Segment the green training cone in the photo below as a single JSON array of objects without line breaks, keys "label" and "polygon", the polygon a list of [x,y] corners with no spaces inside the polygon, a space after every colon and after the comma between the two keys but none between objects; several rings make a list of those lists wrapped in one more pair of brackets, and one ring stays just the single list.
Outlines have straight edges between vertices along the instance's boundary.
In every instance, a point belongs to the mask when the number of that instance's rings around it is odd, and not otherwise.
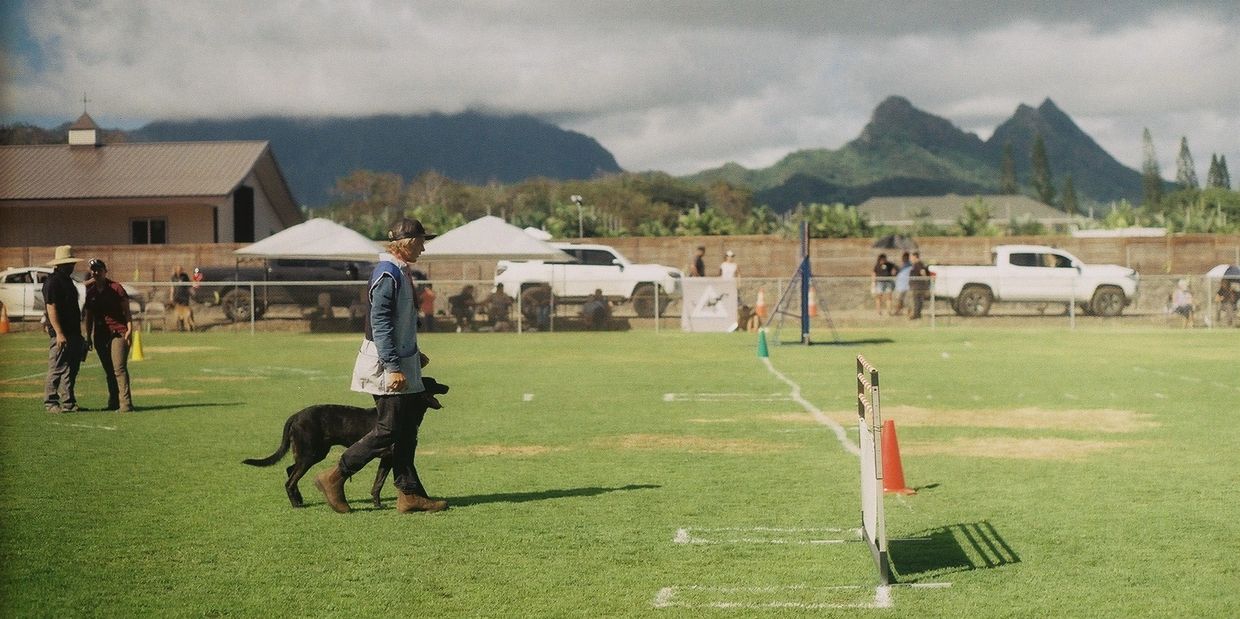
[{"label": "green training cone", "polygon": [[758,357],[763,358],[768,358],[769,354],[767,342],[764,328],[759,330],[759,335],[757,353]]}]

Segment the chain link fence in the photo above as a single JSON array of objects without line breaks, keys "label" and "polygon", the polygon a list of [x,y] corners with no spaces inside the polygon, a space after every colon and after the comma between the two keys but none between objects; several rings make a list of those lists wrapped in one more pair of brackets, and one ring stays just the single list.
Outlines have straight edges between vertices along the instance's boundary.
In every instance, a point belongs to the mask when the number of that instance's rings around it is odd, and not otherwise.
[{"label": "chain link fence", "polygon": [[[1117,317],[1092,316],[1084,305],[1061,302],[994,302],[986,316],[960,316],[947,299],[927,300],[919,319],[911,319],[912,293],[876,292],[869,277],[816,277],[812,282],[815,303],[810,312],[813,329],[866,329],[1028,327],[1069,328],[1104,326],[1111,328],[1231,328],[1239,325],[1227,286],[1240,287],[1240,282],[1197,275],[1143,276],[1137,294]],[[174,284],[169,282],[126,282],[140,292],[141,310],[136,313],[146,331],[172,331],[193,326],[195,330],[348,332],[362,333],[366,311],[364,281],[269,282],[255,281]],[[433,300],[423,297],[424,331],[474,333],[572,331],[680,330],[685,301],[677,292],[649,286],[632,295],[557,297],[545,286],[526,285],[520,290],[497,295],[491,280],[434,280],[418,282],[419,288],[433,291]],[[737,278],[739,331],[751,330],[760,325],[798,327],[800,314],[799,281],[789,278]],[[189,312],[173,303],[176,287],[190,290]],[[577,289],[607,289],[608,282],[578,282]],[[1174,301],[1177,296],[1192,309],[1176,311]]]}]

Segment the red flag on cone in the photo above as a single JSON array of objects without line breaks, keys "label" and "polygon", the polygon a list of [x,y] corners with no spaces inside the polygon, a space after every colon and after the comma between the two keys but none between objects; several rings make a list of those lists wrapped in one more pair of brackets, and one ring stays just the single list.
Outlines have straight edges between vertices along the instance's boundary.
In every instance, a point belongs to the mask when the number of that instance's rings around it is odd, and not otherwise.
[{"label": "red flag on cone", "polygon": [[808,306],[809,316],[813,318],[817,317],[818,313],[818,307],[816,299],[816,294],[812,290],[809,295],[809,301]]},{"label": "red flag on cone", "polygon": [[6,334],[10,332],[10,321],[7,312],[7,308],[0,302],[0,334]]},{"label": "red flag on cone", "polygon": [[882,458],[884,491],[889,493],[910,494],[915,494],[916,491],[906,487],[902,465],[895,428],[894,421],[889,419],[884,421],[882,433]]}]

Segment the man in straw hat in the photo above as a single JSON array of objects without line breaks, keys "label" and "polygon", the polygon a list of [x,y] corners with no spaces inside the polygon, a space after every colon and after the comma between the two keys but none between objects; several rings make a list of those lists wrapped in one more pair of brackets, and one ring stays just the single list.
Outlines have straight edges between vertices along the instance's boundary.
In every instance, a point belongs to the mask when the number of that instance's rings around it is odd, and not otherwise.
[{"label": "man in straw hat", "polygon": [[75,390],[76,378],[86,350],[81,328],[81,316],[78,290],[71,276],[75,266],[82,259],[74,257],[71,245],[64,245],[56,248],[54,258],[46,264],[54,268],[53,273],[45,280],[42,290],[45,303],[45,322],[50,338],[44,406],[46,410],[53,413],[78,411]]},{"label": "man in straw hat", "polygon": [[430,361],[419,349],[416,330],[417,312],[411,275],[412,265],[423,252],[425,241],[433,238],[416,219],[400,218],[389,228],[387,252],[382,254],[369,279],[368,295],[370,304],[364,339],[356,358],[351,389],[373,395],[378,415],[375,429],[346,449],[336,466],[315,476],[315,485],[325,496],[331,508],[341,514],[351,511],[344,494],[344,482],[373,459],[392,449],[394,482],[398,491],[397,510],[402,513],[417,511],[436,512],[447,508],[447,501],[430,499],[417,473],[414,461],[419,426],[425,413],[425,406],[419,406],[419,400],[425,396],[420,369]]}]

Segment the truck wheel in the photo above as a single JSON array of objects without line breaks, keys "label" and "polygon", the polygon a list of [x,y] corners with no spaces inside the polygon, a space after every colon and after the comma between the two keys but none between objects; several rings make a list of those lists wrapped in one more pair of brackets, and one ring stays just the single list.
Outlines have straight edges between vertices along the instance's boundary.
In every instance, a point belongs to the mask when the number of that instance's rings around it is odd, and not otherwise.
[{"label": "truck wheel", "polygon": [[[635,314],[639,317],[646,318],[656,317],[655,307],[656,285],[649,283],[642,283],[637,286],[631,298]],[[658,290],[658,315],[662,316],[672,300],[660,286]]]},{"label": "truck wheel", "polygon": [[1117,316],[1121,314],[1126,304],[1125,295],[1121,289],[1113,286],[1101,286],[1095,292],[1090,303],[1091,313],[1098,316]]},{"label": "truck wheel", "polygon": [[993,300],[992,292],[987,286],[973,284],[964,286],[954,306],[957,313],[962,316],[983,316],[987,315]]},{"label": "truck wheel", "polygon": [[[221,306],[226,317],[236,322],[242,322],[251,320],[251,296],[248,291],[239,289],[234,289],[223,295],[221,302]],[[260,306],[255,306],[256,317],[261,317],[264,309]]]}]

